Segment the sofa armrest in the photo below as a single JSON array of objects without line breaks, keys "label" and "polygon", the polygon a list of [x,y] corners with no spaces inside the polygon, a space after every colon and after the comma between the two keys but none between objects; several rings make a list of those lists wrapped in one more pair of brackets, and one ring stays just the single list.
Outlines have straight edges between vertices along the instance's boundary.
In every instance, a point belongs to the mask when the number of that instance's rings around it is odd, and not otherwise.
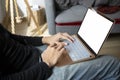
[{"label": "sofa armrest", "polygon": [[55,23],[55,11],[56,13],[55,8],[55,4],[54,0],[45,0],[45,9],[47,21],[49,33],[52,35],[56,33],[56,29],[55,26],[56,28]]}]

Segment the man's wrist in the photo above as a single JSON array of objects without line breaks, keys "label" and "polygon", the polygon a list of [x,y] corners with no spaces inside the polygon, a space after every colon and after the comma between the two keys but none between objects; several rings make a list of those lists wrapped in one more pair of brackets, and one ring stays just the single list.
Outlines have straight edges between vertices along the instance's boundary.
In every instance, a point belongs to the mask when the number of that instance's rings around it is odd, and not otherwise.
[{"label": "man's wrist", "polygon": [[42,40],[43,45],[44,44],[48,44],[47,41],[47,37],[43,37]]},{"label": "man's wrist", "polygon": [[43,44],[50,44],[50,40],[52,40],[50,38],[52,37],[48,36],[47,37],[43,37],[42,40]]}]

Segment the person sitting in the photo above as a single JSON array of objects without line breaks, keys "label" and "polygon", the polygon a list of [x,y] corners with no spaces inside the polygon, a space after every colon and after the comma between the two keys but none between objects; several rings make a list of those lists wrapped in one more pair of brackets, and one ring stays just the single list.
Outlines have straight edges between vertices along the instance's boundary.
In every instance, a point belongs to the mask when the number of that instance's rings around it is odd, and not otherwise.
[{"label": "person sitting", "polygon": [[[71,42],[74,42],[74,40],[69,34],[65,33],[59,33],[52,36],[44,37],[40,37],[24,36],[13,34],[8,31],[0,24],[0,80],[44,80],[48,79],[49,80],[81,80],[103,80],[107,79],[108,80],[113,79],[111,80],[116,80],[120,79],[120,63],[119,59],[116,58],[111,56],[102,56],[97,58],[93,60],[88,61],[75,64],[71,65],[67,65],[62,67],[55,67],[56,64],[59,59],[66,49],[63,47],[68,44],[61,42],[58,41],[61,39],[65,39]],[[37,48],[45,44],[46,44],[48,45],[46,49],[43,51]]]}]

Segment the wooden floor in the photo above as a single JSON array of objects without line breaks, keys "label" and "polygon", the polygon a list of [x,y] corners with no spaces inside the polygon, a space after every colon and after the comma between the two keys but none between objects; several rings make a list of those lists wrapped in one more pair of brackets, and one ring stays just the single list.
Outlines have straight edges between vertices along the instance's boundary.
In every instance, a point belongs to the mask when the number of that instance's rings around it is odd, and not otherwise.
[{"label": "wooden floor", "polygon": [[[120,58],[120,34],[113,34],[111,35],[110,33],[110,35],[103,45],[103,46],[100,51],[100,55],[104,55],[102,54],[107,55],[112,55],[117,57]],[[15,31],[16,29],[16,34],[22,35],[33,36],[31,33],[31,32],[30,28],[31,29],[24,21],[22,24],[17,24],[16,27]],[[36,36],[45,36],[49,35],[48,30],[47,28],[44,33],[41,35],[37,34],[39,35],[33,35]]]}]

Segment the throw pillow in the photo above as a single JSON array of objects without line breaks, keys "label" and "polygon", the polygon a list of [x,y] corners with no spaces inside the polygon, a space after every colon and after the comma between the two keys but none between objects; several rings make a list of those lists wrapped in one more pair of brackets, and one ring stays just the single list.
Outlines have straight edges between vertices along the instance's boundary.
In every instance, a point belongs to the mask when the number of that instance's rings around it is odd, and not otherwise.
[{"label": "throw pillow", "polygon": [[120,11],[120,6],[100,6],[102,7],[98,7],[97,10],[101,12],[106,14],[110,14]]},{"label": "throw pillow", "polygon": [[95,3],[95,5],[96,7],[101,6],[106,6],[104,5],[109,6],[120,6],[120,0],[96,0]]}]

